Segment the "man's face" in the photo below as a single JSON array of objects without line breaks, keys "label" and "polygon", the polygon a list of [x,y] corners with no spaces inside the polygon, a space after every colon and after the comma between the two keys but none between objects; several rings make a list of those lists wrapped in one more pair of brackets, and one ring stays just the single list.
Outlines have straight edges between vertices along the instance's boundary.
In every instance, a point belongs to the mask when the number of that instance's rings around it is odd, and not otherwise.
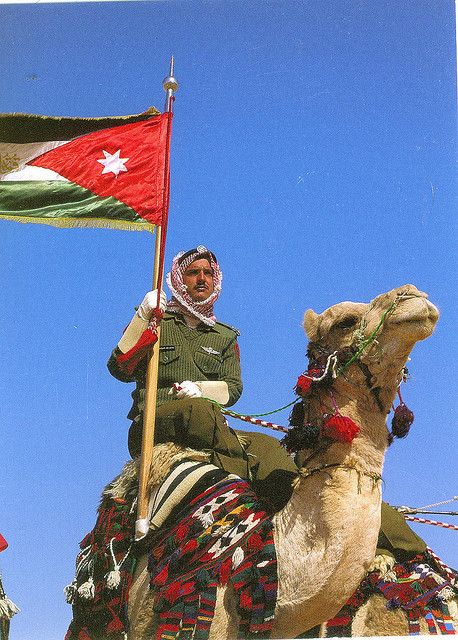
[{"label": "man's face", "polygon": [[206,300],[214,291],[213,271],[208,259],[203,258],[193,261],[187,268],[183,275],[183,282],[187,287],[187,291],[194,302],[200,302]]}]

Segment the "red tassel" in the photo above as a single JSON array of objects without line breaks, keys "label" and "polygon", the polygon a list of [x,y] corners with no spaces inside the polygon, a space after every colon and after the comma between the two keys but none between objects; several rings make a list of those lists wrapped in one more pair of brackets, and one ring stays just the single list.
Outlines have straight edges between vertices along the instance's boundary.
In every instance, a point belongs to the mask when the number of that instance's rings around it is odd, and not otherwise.
[{"label": "red tassel", "polygon": [[220,583],[223,585],[227,583],[230,575],[232,560],[231,558],[227,558],[222,564],[221,566],[220,573]]},{"label": "red tassel", "polygon": [[391,422],[392,430],[392,434],[398,438],[402,438],[406,437],[409,432],[410,427],[414,420],[414,415],[412,411],[401,401],[400,405],[394,410],[394,415]]},{"label": "red tassel", "polygon": [[296,384],[295,391],[299,396],[307,395],[310,391],[312,385],[315,381],[314,378],[320,377],[323,373],[322,369],[312,368],[299,376]]},{"label": "red tassel", "polygon": [[360,429],[356,423],[351,418],[335,414],[326,419],[322,427],[321,433],[323,437],[326,437],[338,442],[347,443],[351,443],[354,438],[359,434]]},{"label": "red tassel", "polygon": [[310,390],[312,383],[312,379],[309,377],[305,375],[300,375],[298,378],[296,385],[295,390],[298,395],[306,395]]}]

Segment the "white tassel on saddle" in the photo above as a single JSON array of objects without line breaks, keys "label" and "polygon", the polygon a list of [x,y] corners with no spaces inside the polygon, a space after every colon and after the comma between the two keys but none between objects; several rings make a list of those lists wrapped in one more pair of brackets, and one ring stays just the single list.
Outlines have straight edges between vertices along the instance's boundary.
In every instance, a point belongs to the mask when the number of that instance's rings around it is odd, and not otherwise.
[{"label": "white tassel on saddle", "polygon": [[241,547],[237,547],[234,552],[232,556],[232,569],[234,570],[238,568],[244,559],[244,553],[242,548]]},{"label": "white tassel on saddle", "polygon": [[1,598],[0,599],[0,619],[10,619],[21,610],[6,596]]},{"label": "white tassel on saddle", "polygon": [[112,571],[108,572],[106,575],[106,581],[108,589],[114,589],[119,586],[121,581],[121,577],[120,568],[130,553],[131,547],[127,550],[127,552],[118,564],[116,558],[113,547],[114,537],[110,541],[109,547],[114,567]]},{"label": "white tassel on saddle", "polygon": [[95,587],[92,575],[88,581],[80,585],[77,591],[81,598],[89,600],[94,598],[95,592]]},{"label": "white tassel on saddle", "polygon": [[77,591],[77,583],[75,578],[71,583],[64,588],[64,592],[66,600],[67,603],[71,605],[74,604]]},{"label": "white tassel on saddle", "polygon": [[116,566],[115,569],[109,572],[106,577],[107,587],[110,589],[114,589],[118,587],[121,581],[121,574],[118,566]]}]

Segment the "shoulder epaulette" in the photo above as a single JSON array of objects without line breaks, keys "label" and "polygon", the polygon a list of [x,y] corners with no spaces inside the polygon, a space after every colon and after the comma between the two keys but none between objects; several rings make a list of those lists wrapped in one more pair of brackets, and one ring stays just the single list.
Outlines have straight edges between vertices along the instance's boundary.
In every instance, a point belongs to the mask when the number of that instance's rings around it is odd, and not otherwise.
[{"label": "shoulder epaulette", "polygon": [[236,328],[228,324],[218,321],[215,323],[233,331],[238,336],[240,335],[240,331]]}]

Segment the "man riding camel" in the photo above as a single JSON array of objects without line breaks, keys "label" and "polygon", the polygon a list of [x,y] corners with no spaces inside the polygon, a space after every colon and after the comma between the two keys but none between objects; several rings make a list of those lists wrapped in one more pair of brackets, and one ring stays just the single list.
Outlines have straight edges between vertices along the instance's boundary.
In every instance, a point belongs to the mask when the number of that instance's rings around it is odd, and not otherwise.
[{"label": "man riding camel", "polygon": [[[128,416],[132,421],[128,442],[130,455],[137,457],[140,453],[145,394],[146,358],[138,360],[138,354],[130,361],[123,356],[132,352],[158,307],[165,312],[161,324],[155,443],[171,441],[183,446],[210,452],[210,461],[217,466],[250,481],[258,495],[273,513],[286,504],[292,492],[292,482],[299,469],[276,438],[261,433],[240,431],[230,428],[217,405],[232,406],[242,394],[242,387],[237,330],[216,320],[213,307],[221,292],[222,274],[214,254],[201,246],[176,255],[166,281],[173,295],[168,304],[163,293],[158,305],[157,291],[147,293],[108,361],[108,367],[113,376],[124,382],[136,382],[136,388],[132,395],[133,404]],[[426,545],[406,524],[402,515],[384,502],[382,508],[382,522],[377,552],[392,555],[413,555],[425,551]]]},{"label": "man riding camel", "polygon": [[[172,299],[167,303],[163,294],[159,307],[165,312],[161,324],[155,443],[171,441],[183,446],[210,451],[212,463],[251,482],[272,511],[280,509],[290,497],[292,480],[298,469],[276,438],[261,433],[237,431],[229,427],[218,406],[208,400],[213,400],[224,406],[231,406],[240,398],[242,387],[237,329],[216,321],[213,307],[221,292],[222,274],[215,256],[202,245],[185,253],[180,253],[173,259],[171,271],[167,276],[167,283],[172,293]],[[145,391],[146,359],[141,360],[133,371],[123,357],[135,344],[148,325],[157,304],[157,292],[153,290],[146,295],[111,356],[108,365],[110,372],[121,381],[136,382],[132,407],[128,415],[132,422],[129,432],[129,451],[133,458],[140,453]]]}]

